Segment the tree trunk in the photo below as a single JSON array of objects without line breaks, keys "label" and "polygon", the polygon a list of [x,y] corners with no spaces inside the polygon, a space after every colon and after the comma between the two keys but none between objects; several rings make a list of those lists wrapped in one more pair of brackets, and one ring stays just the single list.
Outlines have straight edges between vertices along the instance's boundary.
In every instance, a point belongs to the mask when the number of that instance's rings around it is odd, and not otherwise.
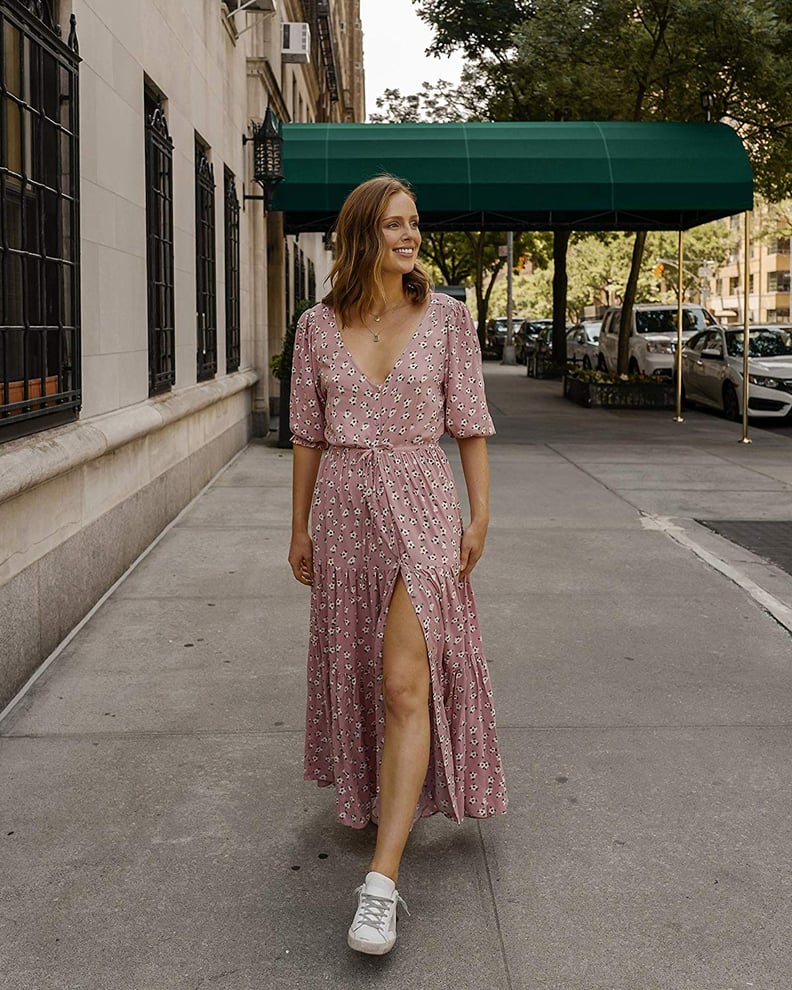
[{"label": "tree trunk", "polygon": [[563,370],[566,366],[566,322],[568,281],[567,272],[567,251],[571,232],[567,230],[554,230],[553,235],[553,260],[554,264],[553,281],[553,317],[552,346],[553,362],[556,367]]},{"label": "tree trunk", "polygon": [[625,291],[621,314],[618,350],[617,374],[628,374],[629,362],[629,344],[632,315],[636,297],[638,280],[642,263],[647,232],[641,229],[636,234],[633,250],[631,268]]}]

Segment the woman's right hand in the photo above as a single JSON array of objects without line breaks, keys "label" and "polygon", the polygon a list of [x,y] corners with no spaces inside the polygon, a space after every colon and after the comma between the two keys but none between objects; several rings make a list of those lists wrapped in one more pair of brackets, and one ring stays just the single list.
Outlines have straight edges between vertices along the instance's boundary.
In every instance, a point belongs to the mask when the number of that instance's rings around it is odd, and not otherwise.
[{"label": "woman's right hand", "polygon": [[292,535],[288,558],[291,567],[295,577],[300,583],[310,586],[313,582],[313,542],[310,535],[306,532]]}]

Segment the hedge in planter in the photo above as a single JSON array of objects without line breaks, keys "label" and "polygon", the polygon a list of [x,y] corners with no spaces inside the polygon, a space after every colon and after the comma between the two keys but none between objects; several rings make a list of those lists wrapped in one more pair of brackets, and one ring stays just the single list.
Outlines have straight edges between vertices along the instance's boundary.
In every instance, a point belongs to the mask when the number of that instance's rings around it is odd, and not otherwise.
[{"label": "hedge in planter", "polygon": [[625,375],[621,376],[599,371],[567,371],[563,380],[563,391],[564,397],[584,407],[669,409],[675,406],[675,389],[673,383],[667,378],[659,376],[652,377],[638,374]]},{"label": "hedge in planter", "polygon": [[272,356],[269,363],[273,375],[279,382],[279,424],[278,447],[291,448],[291,433],[289,421],[289,402],[294,343],[297,323],[303,312],[310,308],[313,304],[305,300],[300,300],[296,305],[292,319],[288,325],[283,339],[283,350],[279,353]]}]

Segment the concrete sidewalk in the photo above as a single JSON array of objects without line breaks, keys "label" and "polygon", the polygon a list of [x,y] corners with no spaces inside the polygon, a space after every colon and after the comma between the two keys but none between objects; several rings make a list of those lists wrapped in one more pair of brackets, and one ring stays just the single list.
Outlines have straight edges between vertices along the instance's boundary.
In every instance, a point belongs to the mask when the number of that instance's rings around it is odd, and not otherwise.
[{"label": "concrete sidewalk", "polygon": [[559,383],[528,380],[522,369],[487,365],[488,391],[499,434],[491,443],[493,506],[489,545],[474,577],[494,684],[511,805],[508,815],[489,823],[456,826],[437,816],[415,828],[399,885],[410,907],[395,952],[384,960],[357,956],[344,945],[353,899],[373,844],[373,827],[357,833],[334,823],[333,794],[302,781],[301,763],[308,597],[287,569],[291,454],[253,444],[190,506],[68,643],[0,725],[0,987],[16,990],[294,990],[314,987],[452,990],[785,990],[792,988],[790,762],[792,758],[792,640],[784,622],[792,604],[791,575],[708,531],[699,519],[792,520],[792,434],[755,432],[753,446],[740,446],[737,426],[700,412],[675,425],[668,413],[584,410],[561,400]]}]

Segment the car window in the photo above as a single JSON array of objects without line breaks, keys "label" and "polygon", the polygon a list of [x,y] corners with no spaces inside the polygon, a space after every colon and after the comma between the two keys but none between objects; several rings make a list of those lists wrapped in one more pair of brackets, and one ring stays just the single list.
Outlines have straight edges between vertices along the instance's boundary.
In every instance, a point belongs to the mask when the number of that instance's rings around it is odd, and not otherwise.
[{"label": "car window", "polygon": [[702,350],[717,351],[722,357],[723,351],[723,345],[720,332],[716,330],[714,331],[709,331],[702,335],[704,343],[703,344]]},{"label": "car window", "polygon": [[[636,333],[656,333],[675,334],[677,330],[677,310],[637,310],[635,316]],[[709,312],[700,307],[691,307],[683,310],[683,331],[688,332],[702,329],[715,325],[715,320]]]},{"label": "car window", "polygon": [[[749,338],[749,357],[760,358],[787,356],[792,356],[792,332],[784,330],[762,330],[751,332]],[[726,332],[727,350],[730,355],[739,357],[743,355],[744,330],[735,330]]]},{"label": "car window", "polygon": [[601,324],[589,324],[584,327],[584,334],[587,335],[589,341],[595,343],[598,341],[600,334]]},{"label": "car window", "polygon": [[691,339],[686,345],[687,349],[695,351],[701,351],[704,347],[705,342],[708,336],[708,333],[700,333]]}]

